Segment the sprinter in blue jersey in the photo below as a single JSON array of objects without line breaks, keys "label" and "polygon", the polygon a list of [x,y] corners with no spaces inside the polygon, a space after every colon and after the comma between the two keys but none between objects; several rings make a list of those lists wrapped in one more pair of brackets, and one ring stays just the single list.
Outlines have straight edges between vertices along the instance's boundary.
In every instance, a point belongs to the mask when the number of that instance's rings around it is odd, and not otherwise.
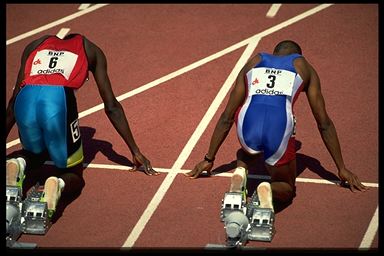
[{"label": "sprinter in blue jersey", "polygon": [[263,152],[266,167],[271,177],[271,182],[261,182],[257,189],[262,208],[273,208],[273,202],[290,203],[295,196],[296,163],[295,136],[295,118],[293,108],[295,102],[302,91],[306,93],[311,109],[318,126],[321,137],[336,165],[341,183],[349,186],[351,191],[363,191],[367,189],[359,180],[357,176],[345,167],[335,127],[326,111],[324,99],[320,87],[320,81],[316,71],[302,55],[301,47],[296,43],[290,40],[284,40],[276,45],[272,54],[260,53],[252,57],[245,65],[239,73],[227,105],[218,122],[212,136],[208,152],[202,161],[196,165],[194,169],[185,175],[196,179],[202,172],[206,172],[210,175],[216,153],[228,134],[233,124],[236,123],[238,139],[241,145],[237,160],[237,167],[232,177],[231,186],[231,191],[245,191],[245,185],[248,171],[247,160]]}]

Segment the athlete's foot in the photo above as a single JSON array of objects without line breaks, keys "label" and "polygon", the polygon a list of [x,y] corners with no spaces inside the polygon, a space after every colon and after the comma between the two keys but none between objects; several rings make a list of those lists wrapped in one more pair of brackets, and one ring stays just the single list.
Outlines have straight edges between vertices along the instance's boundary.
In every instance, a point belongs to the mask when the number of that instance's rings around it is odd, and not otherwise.
[{"label": "athlete's foot", "polygon": [[57,204],[60,198],[62,190],[63,190],[65,185],[64,181],[60,178],[59,178],[52,176],[46,180],[44,187],[43,197],[42,197],[41,201],[47,203],[48,213],[48,218],[52,218],[53,214],[55,213]]},{"label": "athlete's foot", "polygon": [[257,192],[260,203],[260,208],[269,208],[273,210],[271,211],[274,211],[272,199],[272,191],[271,186],[269,182],[261,182],[257,188]]},{"label": "athlete's foot", "polygon": [[245,187],[247,173],[246,175],[246,169],[242,167],[237,167],[232,176],[231,181],[230,192],[242,192]]},{"label": "athlete's foot", "polygon": [[243,193],[243,196],[245,200],[246,198],[246,189],[247,173],[246,169],[242,167],[237,167],[233,174],[231,178],[231,181],[230,192],[236,192]]},{"label": "athlete's foot", "polygon": [[13,158],[6,161],[6,185],[13,186],[19,186],[21,189],[25,177],[24,172],[24,171],[26,164],[24,159],[20,157],[18,158]]}]

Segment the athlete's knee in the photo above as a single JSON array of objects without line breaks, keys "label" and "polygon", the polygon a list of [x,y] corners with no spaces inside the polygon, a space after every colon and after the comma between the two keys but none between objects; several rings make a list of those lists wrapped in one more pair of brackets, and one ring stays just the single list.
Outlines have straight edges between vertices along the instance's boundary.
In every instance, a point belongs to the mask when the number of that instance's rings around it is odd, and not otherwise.
[{"label": "athlete's knee", "polygon": [[296,189],[295,185],[292,185],[286,182],[278,181],[272,181],[271,184],[273,192],[273,199],[275,202],[284,203],[288,203],[292,202],[292,201],[296,195]]}]

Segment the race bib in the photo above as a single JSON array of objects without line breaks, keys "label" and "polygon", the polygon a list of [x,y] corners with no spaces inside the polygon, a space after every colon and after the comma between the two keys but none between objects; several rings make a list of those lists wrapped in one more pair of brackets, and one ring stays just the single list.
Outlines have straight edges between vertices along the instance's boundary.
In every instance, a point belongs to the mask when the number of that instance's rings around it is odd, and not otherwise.
[{"label": "race bib", "polygon": [[294,84],[296,74],[290,71],[279,69],[260,67],[258,68],[254,68],[248,72],[249,90],[249,95],[261,94],[264,95],[286,95],[291,96]]},{"label": "race bib", "polygon": [[42,51],[38,51],[34,58],[32,63],[32,67],[30,75],[32,76],[37,75],[45,75],[58,73],[64,76],[68,80],[73,69],[75,65],[78,55],[68,51],[40,50]]}]

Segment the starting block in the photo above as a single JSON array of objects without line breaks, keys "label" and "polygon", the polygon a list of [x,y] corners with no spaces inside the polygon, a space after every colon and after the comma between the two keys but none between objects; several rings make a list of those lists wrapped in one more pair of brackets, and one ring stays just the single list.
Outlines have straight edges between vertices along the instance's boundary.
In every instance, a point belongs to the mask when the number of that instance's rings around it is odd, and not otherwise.
[{"label": "starting block", "polygon": [[15,186],[6,186],[6,228],[7,240],[6,238],[7,243],[11,241],[16,240],[18,239],[22,232],[20,229],[21,216],[20,215],[20,210],[22,206],[21,197],[21,190],[19,187]]},{"label": "starting block", "polygon": [[274,213],[273,209],[267,208],[260,208],[260,202],[258,198],[257,192],[255,191],[252,196],[250,201],[247,205],[247,216],[250,222],[250,227],[248,231],[248,239],[258,241],[268,241],[268,242],[272,241],[273,236],[275,232],[274,223]]},{"label": "starting block", "polygon": [[260,241],[265,241],[270,242],[275,234],[274,221],[275,217],[273,209],[267,208],[260,208],[260,203],[256,190],[251,198],[250,202],[246,203],[241,192],[226,192],[222,201],[222,205],[220,217],[224,224],[224,229],[226,230],[227,238],[227,247],[235,247],[247,244],[247,240]]},{"label": "starting block", "polygon": [[256,208],[253,212],[250,222],[250,227],[248,233],[248,239],[250,240],[263,241],[268,241],[268,242],[272,241],[273,236],[275,232],[274,225],[274,213],[272,209],[266,208]]},{"label": "starting block", "polygon": [[6,186],[6,202],[14,205],[18,207],[22,197],[21,193],[21,189],[19,187],[15,186]]},{"label": "starting block", "polygon": [[50,219],[48,217],[47,202],[39,202],[42,196],[45,188],[37,183],[28,193],[24,201],[22,199],[22,193],[20,188],[16,186],[6,186],[6,246],[9,248],[35,248],[38,246],[34,243],[24,243],[16,242],[22,233],[44,235],[48,230],[51,225]]},{"label": "starting block", "polygon": [[245,214],[246,209],[245,207],[246,203],[241,192],[226,192],[223,199],[222,200],[222,206],[220,214],[221,221],[223,222],[225,219],[231,212],[236,211],[240,211],[244,213]]},{"label": "starting block", "polygon": [[38,183],[29,193],[23,204],[22,211],[21,216],[22,214],[21,228],[24,233],[33,234],[44,235],[48,230],[50,226],[50,221],[48,217],[48,210],[46,202],[40,202],[40,198],[42,197],[43,193],[43,186],[39,186]]}]

